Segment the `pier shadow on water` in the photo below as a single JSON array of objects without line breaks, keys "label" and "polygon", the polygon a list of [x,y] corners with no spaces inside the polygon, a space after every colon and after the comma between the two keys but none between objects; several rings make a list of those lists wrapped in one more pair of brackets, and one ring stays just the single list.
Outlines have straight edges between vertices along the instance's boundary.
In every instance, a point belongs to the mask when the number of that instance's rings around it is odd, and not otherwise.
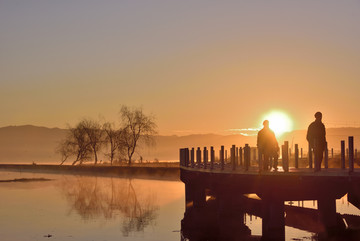
[{"label": "pier shadow on water", "polygon": [[[346,241],[351,241],[360,240],[360,216],[335,213],[335,223],[329,223],[321,209],[324,208],[328,214],[333,210],[327,209],[330,207],[322,207],[318,205],[318,209],[301,206],[302,201],[296,201],[300,206],[288,205],[281,205],[283,209],[268,208],[274,203],[258,198],[252,198],[247,195],[238,195],[224,201],[211,196],[207,196],[206,201],[201,205],[194,205],[192,201],[186,203],[186,211],[181,222],[181,241],[219,241],[225,240],[229,241],[268,240],[280,241],[285,240],[293,240]],[[262,234],[254,235],[246,222],[246,216],[257,217],[261,219],[262,223]],[[311,233],[311,237],[297,238],[291,238],[285,235],[285,226]]]}]

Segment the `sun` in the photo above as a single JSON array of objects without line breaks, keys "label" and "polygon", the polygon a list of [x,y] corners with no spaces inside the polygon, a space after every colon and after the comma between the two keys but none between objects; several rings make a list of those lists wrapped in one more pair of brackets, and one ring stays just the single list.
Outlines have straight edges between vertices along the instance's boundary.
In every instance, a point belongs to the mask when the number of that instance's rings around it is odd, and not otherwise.
[{"label": "sun", "polygon": [[292,121],[289,116],[285,113],[281,111],[272,111],[264,116],[263,120],[268,120],[270,129],[273,130],[276,136],[281,136],[283,133],[292,131],[293,125]]}]

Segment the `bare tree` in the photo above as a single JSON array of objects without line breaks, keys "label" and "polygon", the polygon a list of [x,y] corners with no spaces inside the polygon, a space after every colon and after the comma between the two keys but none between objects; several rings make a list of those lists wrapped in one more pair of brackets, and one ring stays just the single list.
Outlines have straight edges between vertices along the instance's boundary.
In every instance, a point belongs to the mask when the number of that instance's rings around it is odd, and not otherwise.
[{"label": "bare tree", "polygon": [[115,129],[114,124],[112,124],[108,122],[107,122],[103,124],[103,130],[105,134],[105,140],[108,144],[110,148],[109,152],[104,154],[109,157],[111,165],[113,165],[113,162],[116,156],[116,155],[121,156],[124,148],[122,144],[122,139],[121,141],[122,133],[121,135],[122,130],[120,129]]},{"label": "bare tree", "polygon": [[108,143],[110,147],[110,152],[104,154],[109,157],[111,165],[117,156],[120,160],[128,159],[129,166],[132,162],[133,157],[141,143],[142,144],[149,145],[153,144],[154,136],[157,132],[156,129],[157,127],[154,121],[154,117],[149,115],[144,115],[142,108],[130,108],[126,106],[122,106],[120,111],[121,123],[121,128],[117,129],[111,124],[107,122],[101,126],[99,122],[88,119],[84,119],[77,124],[75,128],[69,127],[69,133],[65,140],[58,146],[57,151],[62,156],[61,165],[71,156],[76,156],[76,158],[72,165],[77,163],[81,164],[90,158],[91,154],[93,154],[96,165],[98,162],[98,153],[105,143]]},{"label": "bare tree", "polygon": [[56,152],[60,154],[62,159],[60,165],[61,165],[71,156],[76,156],[76,158],[72,165],[75,165],[78,161],[80,165],[81,164],[85,161],[89,159],[90,159],[91,149],[89,141],[86,133],[82,125],[79,124],[75,127],[69,127],[68,133],[65,139],[61,142],[57,148]]},{"label": "bare tree", "polygon": [[60,165],[62,165],[70,156],[74,155],[75,152],[74,147],[67,138],[65,140],[61,142],[57,148],[56,153],[59,153],[61,156],[61,161]]},{"label": "bare tree", "polygon": [[99,123],[93,120],[87,119],[83,119],[78,125],[86,134],[87,135],[88,143],[91,148],[93,155],[94,153],[95,165],[96,165],[98,161],[98,159],[97,154],[99,150],[104,143],[104,138],[103,132]]},{"label": "bare tree", "polygon": [[128,159],[129,165],[131,164],[133,155],[135,151],[138,146],[140,140],[144,141],[145,144],[150,145],[153,141],[154,136],[157,132],[156,130],[157,126],[155,122],[153,116],[148,116],[144,114],[142,108],[130,108],[126,106],[122,106],[120,112],[122,128],[121,135],[121,144],[126,150],[127,157]]},{"label": "bare tree", "polygon": [[76,160],[71,164],[74,165],[78,162],[81,164],[86,160],[90,159],[91,149],[90,144],[86,133],[84,129],[80,123],[74,128],[69,128],[70,133],[67,139],[71,148],[69,148],[69,150],[73,150],[75,155],[76,155]]}]

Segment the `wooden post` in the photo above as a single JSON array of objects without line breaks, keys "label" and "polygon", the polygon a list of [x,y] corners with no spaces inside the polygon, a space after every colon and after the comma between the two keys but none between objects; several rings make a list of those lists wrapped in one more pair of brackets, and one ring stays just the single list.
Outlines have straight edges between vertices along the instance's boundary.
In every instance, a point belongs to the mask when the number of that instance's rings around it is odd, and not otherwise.
[{"label": "wooden post", "polygon": [[310,169],[313,168],[313,162],[312,153],[312,149],[309,142],[308,149],[308,155],[309,167]]},{"label": "wooden post", "polygon": [[215,147],[211,146],[210,153],[211,156],[210,157],[211,159],[210,168],[212,171],[214,167],[215,155],[214,148]]},{"label": "wooden post", "polygon": [[331,149],[331,157],[333,160],[334,156],[334,151],[332,147]]},{"label": "wooden post", "polygon": [[224,170],[225,163],[224,162],[224,155],[225,151],[224,150],[224,146],[221,146],[220,155],[221,169],[222,170]]},{"label": "wooden post", "polygon": [[208,157],[208,151],[206,147],[204,147],[203,155],[204,163],[204,169],[207,169]]},{"label": "wooden post", "polygon": [[354,160],[357,160],[357,155],[358,157],[357,153],[358,153],[356,148],[355,150],[355,155]]},{"label": "wooden post", "polygon": [[236,150],[235,145],[232,145],[231,150],[231,156],[232,170],[236,170],[236,159],[235,152]]},{"label": "wooden post", "polygon": [[180,156],[179,158],[180,162],[180,166],[184,166],[184,149],[180,149]]},{"label": "wooden post", "polygon": [[196,153],[196,156],[197,168],[200,168],[201,162],[201,150],[199,146]]},{"label": "wooden post", "polygon": [[189,159],[188,161],[186,154],[187,155],[188,148],[183,148],[183,166],[188,167],[188,163]]},{"label": "wooden post", "polygon": [[219,161],[221,165],[221,159],[220,161],[221,157],[221,148],[219,151]]},{"label": "wooden post", "polygon": [[243,166],[243,149],[241,146],[239,149],[239,156],[240,162],[240,166]]},{"label": "wooden post", "polygon": [[248,171],[250,162],[250,146],[247,144],[245,144],[244,151],[244,159],[245,171]]},{"label": "wooden post", "polygon": [[324,163],[325,169],[328,169],[328,144],[326,141],[325,146],[325,154]]},{"label": "wooden post", "polygon": [[303,156],[303,148],[301,148],[301,153],[300,157],[302,160]]},{"label": "wooden post", "polygon": [[195,166],[194,155],[195,151],[193,147],[191,150],[191,160],[190,158],[191,163],[191,167],[194,168]]},{"label": "wooden post", "polygon": [[285,160],[285,154],[284,147],[285,149],[284,145],[281,145],[281,156],[283,169],[285,170],[284,165],[285,165],[284,162],[285,164],[284,158]]},{"label": "wooden post", "polygon": [[253,150],[253,159],[251,160],[256,161],[257,159],[256,155],[257,151],[255,147]]},{"label": "wooden post", "polygon": [[283,167],[285,172],[288,172],[289,170],[289,157],[288,153],[289,147],[289,143],[290,142],[286,141],[284,143],[285,148],[284,146],[285,154],[285,161],[286,165]]},{"label": "wooden post", "polygon": [[353,172],[354,170],[354,140],[353,136],[349,136],[348,138],[349,152],[349,172]]},{"label": "wooden post", "polygon": [[227,154],[227,150],[225,150],[225,163],[228,163],[228,159],[227,156],[228,158]]},{"label": "wooden post", "polygon": [[189,148],[186,148],[185,151],[185,166],[188,167],[189,167]]},{"label": "wooden post", "polygon": [[236,166],[240,165],[239,164],[239,149],[240,148],[236,147],[236,151],[235,158]]},{"label": "wooden post", "polygon": [[344,169],[345,169],[345,141],[343,140],[341,140],[341,168]]},{"label": "wooden post", "polygon": [[248,148],[247,155],[248,153],[247,158],[247,163],[248,169],[251,165],[251,148],[249,144],[248,146]]},{"label": "wooden post", "polygon": [[288,154],[289,158],[289,162],[291,160],[292,154],[292,149],[290,148],[288,150],[289,152]]},{"label": "wooden post", "polygon": [[295,144],[295,168],[298,168],[298,164],[299,154],[298,144]]}]

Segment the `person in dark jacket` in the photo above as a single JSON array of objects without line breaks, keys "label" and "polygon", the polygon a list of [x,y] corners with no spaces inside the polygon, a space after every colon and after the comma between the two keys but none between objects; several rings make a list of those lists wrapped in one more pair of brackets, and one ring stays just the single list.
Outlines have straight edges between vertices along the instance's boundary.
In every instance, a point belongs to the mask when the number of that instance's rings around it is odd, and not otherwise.
[{"label": "person in dark jacket", "polygon": [[263,167],[264,170],[268,170],[269,164],[271,170],[271,162],[273,158],[273,166],[275,171],[277,171],[279,146],[274,133],[269,127],[269,122],[270,121],[266,120],[263,122],[263,129],[262,129],[258,132],[257,139],[257,145],[261,154],[260,159],[263,155],[264,158]]},{"label": "person in dark jacket", "polygon": [[324,124],[322,122],[322,113],[320,112],[316,112],[315,115],[315,121],[310,124],[307,131],[307,141],[309,142],[310,152],[311,150],[314,152],[315,162],[315,171],[320,171],[321,169],[321,164],[323,157],[323,153],[326,147],[326,132]]}]

